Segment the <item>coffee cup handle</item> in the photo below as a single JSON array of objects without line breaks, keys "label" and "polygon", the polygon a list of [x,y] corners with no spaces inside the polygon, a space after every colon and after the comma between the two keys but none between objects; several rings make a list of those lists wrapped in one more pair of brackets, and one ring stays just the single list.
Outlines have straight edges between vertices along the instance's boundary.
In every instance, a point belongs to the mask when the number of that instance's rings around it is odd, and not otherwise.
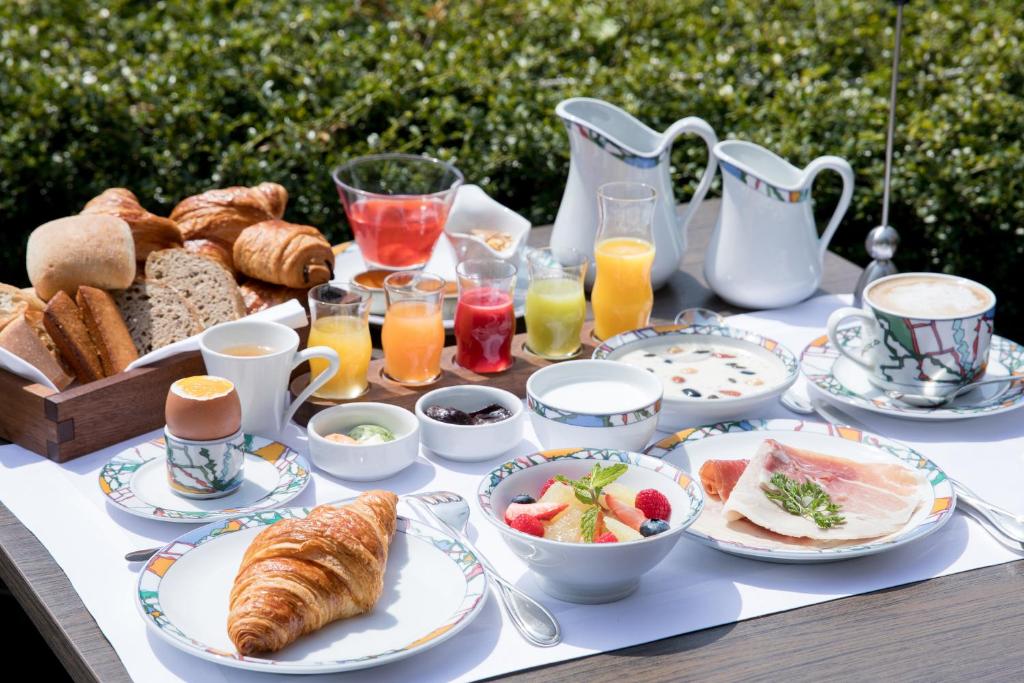
[{"label": "coffee cup handle", "polygon": [[284,414],[282,425],[287,427],[298,408],[318,389],[335,375],[340,367],[340,360],[336,351],[326,346],[317,346],[308,348],[297,353],[293,363],[293,370],[303,363],[313,358],[325,358],[329,364],[328,368],[315,377],[311,376],[309,384],[288,407]]},{"label": "coffee cup handle", "polygon": [[876,337],[877,322],[871,313],[862,309],[853,307],[843,307],[833,312],[830,316],[827,323],[827,334],[830,342],[840,353],[868,371],[874,371],[871,363],[860,356],[852,353],[839,343],[837,331],[841,324],[847,320],[853,318],[861,319],[865,326],[865,339]]}]

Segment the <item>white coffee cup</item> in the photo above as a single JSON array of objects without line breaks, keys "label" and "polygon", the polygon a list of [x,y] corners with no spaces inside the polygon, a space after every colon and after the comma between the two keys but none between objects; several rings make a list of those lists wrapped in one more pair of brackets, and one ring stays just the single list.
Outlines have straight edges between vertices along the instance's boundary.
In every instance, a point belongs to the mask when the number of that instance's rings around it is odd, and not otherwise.
[{"label": "white coffee cup", "polygon": [[[243,433],[272,436],[278,433],[287,425],[300,405],[339,370],[339,356],[333,349],[323,346],[314,347],[299,351],[299,336],[293,329],[279,323],[263,321],[242,320],[219,324],[201,334],[199,342],[207,373],[226,378],[234,383],[241,403]],[[312,358],[325,358],[329,364],[328,368],[312,379],[306,389],[289,405],[287,399],[290,374],[297,366]],[[225,351],[248,346],[266,347],[267,352],[260,355],[231,355]]]}]

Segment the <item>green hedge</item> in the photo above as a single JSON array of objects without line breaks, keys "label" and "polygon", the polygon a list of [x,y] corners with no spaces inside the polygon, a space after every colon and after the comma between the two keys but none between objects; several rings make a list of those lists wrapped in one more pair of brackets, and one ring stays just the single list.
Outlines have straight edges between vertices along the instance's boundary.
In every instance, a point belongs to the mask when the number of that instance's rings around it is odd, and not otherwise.
[{"label": "green hedge", "polygon": [[[802,165],[823,153],[849,158],[859,177],[853,208],[838,233],[837,248],[863,263],[862,237],[879,219],[892,5],[886,0],[622,0],[605,2],[457,0],[366,0],[300,8],[301,3],[274,0],[162,2],[111,0],[11,0],[0,9],[0,281],[21,281],[24,237],[39,222],[72,212],[108,185],[128,185],[154,210],[168,210],[178,198],[211,186],[276,179],[293,193],[287,217],[316,224],[339,240],[346,232],[328,170],[341,160],[373,150],[423,151],[452,161],[495,196],[540,223],[554,218],[566,172],[567,140],[552,108],[566,96],[591,95],[619,103],[658,129],[689,113],[706,118],[722,136],[753,139]],[[1024,20],[1017,0],[976,3],[938,0],[909,4],[892,222],[903,235],[899,266],[957,272],[990,282],[1002,299],[999,329],[1024,331],[1016,321],[1023,290],[1016,275],[1024,244],[1024,50]],[[698,144],[684,144],[673,154],[678,173],[692,187],[705,157]],[[825,213],[838,195],[838,181],[823,178],[814,194]]]}]

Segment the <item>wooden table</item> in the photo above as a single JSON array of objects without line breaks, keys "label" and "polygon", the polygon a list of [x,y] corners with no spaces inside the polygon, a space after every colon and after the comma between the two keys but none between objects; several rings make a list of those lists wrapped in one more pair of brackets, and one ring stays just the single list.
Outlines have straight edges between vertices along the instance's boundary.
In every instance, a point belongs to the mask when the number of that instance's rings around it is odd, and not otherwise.
[{"label": "wooden table", "polygon": [[[603,654],[501,677],[506,681],[586,681],[747,680],[873,679],[892,680],[1024,680],[1024,562],[1014,562],[717,627]],[[0,575],[73,678],[78,681],[122,682],[130,680],[122,664],[60,569],[40,543],[4,506],[0,505]],[[669,319],[683,307],[701,306],[721,311],[734,310],[708,291],[702,273],[702,258],[711,233],[718,203],[706,201],[690,228],[690,244],[680,272],[656,295],[655,316]],[[822,292],[851,292],[861,269],[834,254],[827,255]],[[543,245],[550,232],[538,228],[530,242]]]}]

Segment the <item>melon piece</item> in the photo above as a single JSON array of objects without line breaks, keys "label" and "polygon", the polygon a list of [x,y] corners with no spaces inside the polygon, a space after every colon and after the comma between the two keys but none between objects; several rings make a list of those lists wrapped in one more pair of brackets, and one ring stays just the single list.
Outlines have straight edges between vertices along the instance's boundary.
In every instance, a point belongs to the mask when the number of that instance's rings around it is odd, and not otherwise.
[{"label": "melon piece", "polygon": [[577,507],[569,507],[545,525],[545,539],[574,543],[579,543],[583,542],[580,524],[585,507],[581,505]]},{"label": "melon piece", "polygon": [[601,505],[607,507],[604,500],[604,496],[610,494],[620,501],[630,506],[635,506],[636,491],[633,490],[617,482],[613,482],[602,489]]},{"label": "melon piece", "polygon": [[575,495],[572,487],[561,482],[554,482],[548,489],[538,502],[543,503],[549,503],[564,504],[572,508],[576,508],[585,509],[587,506],[580,501]]},{"label": "melon piece", "polygon": [[618,521],[609,515],[605,515],[603,521],[605,529],[616,537],[619,542],[625,542],[643,539],[643,536],[638,532]]}]

